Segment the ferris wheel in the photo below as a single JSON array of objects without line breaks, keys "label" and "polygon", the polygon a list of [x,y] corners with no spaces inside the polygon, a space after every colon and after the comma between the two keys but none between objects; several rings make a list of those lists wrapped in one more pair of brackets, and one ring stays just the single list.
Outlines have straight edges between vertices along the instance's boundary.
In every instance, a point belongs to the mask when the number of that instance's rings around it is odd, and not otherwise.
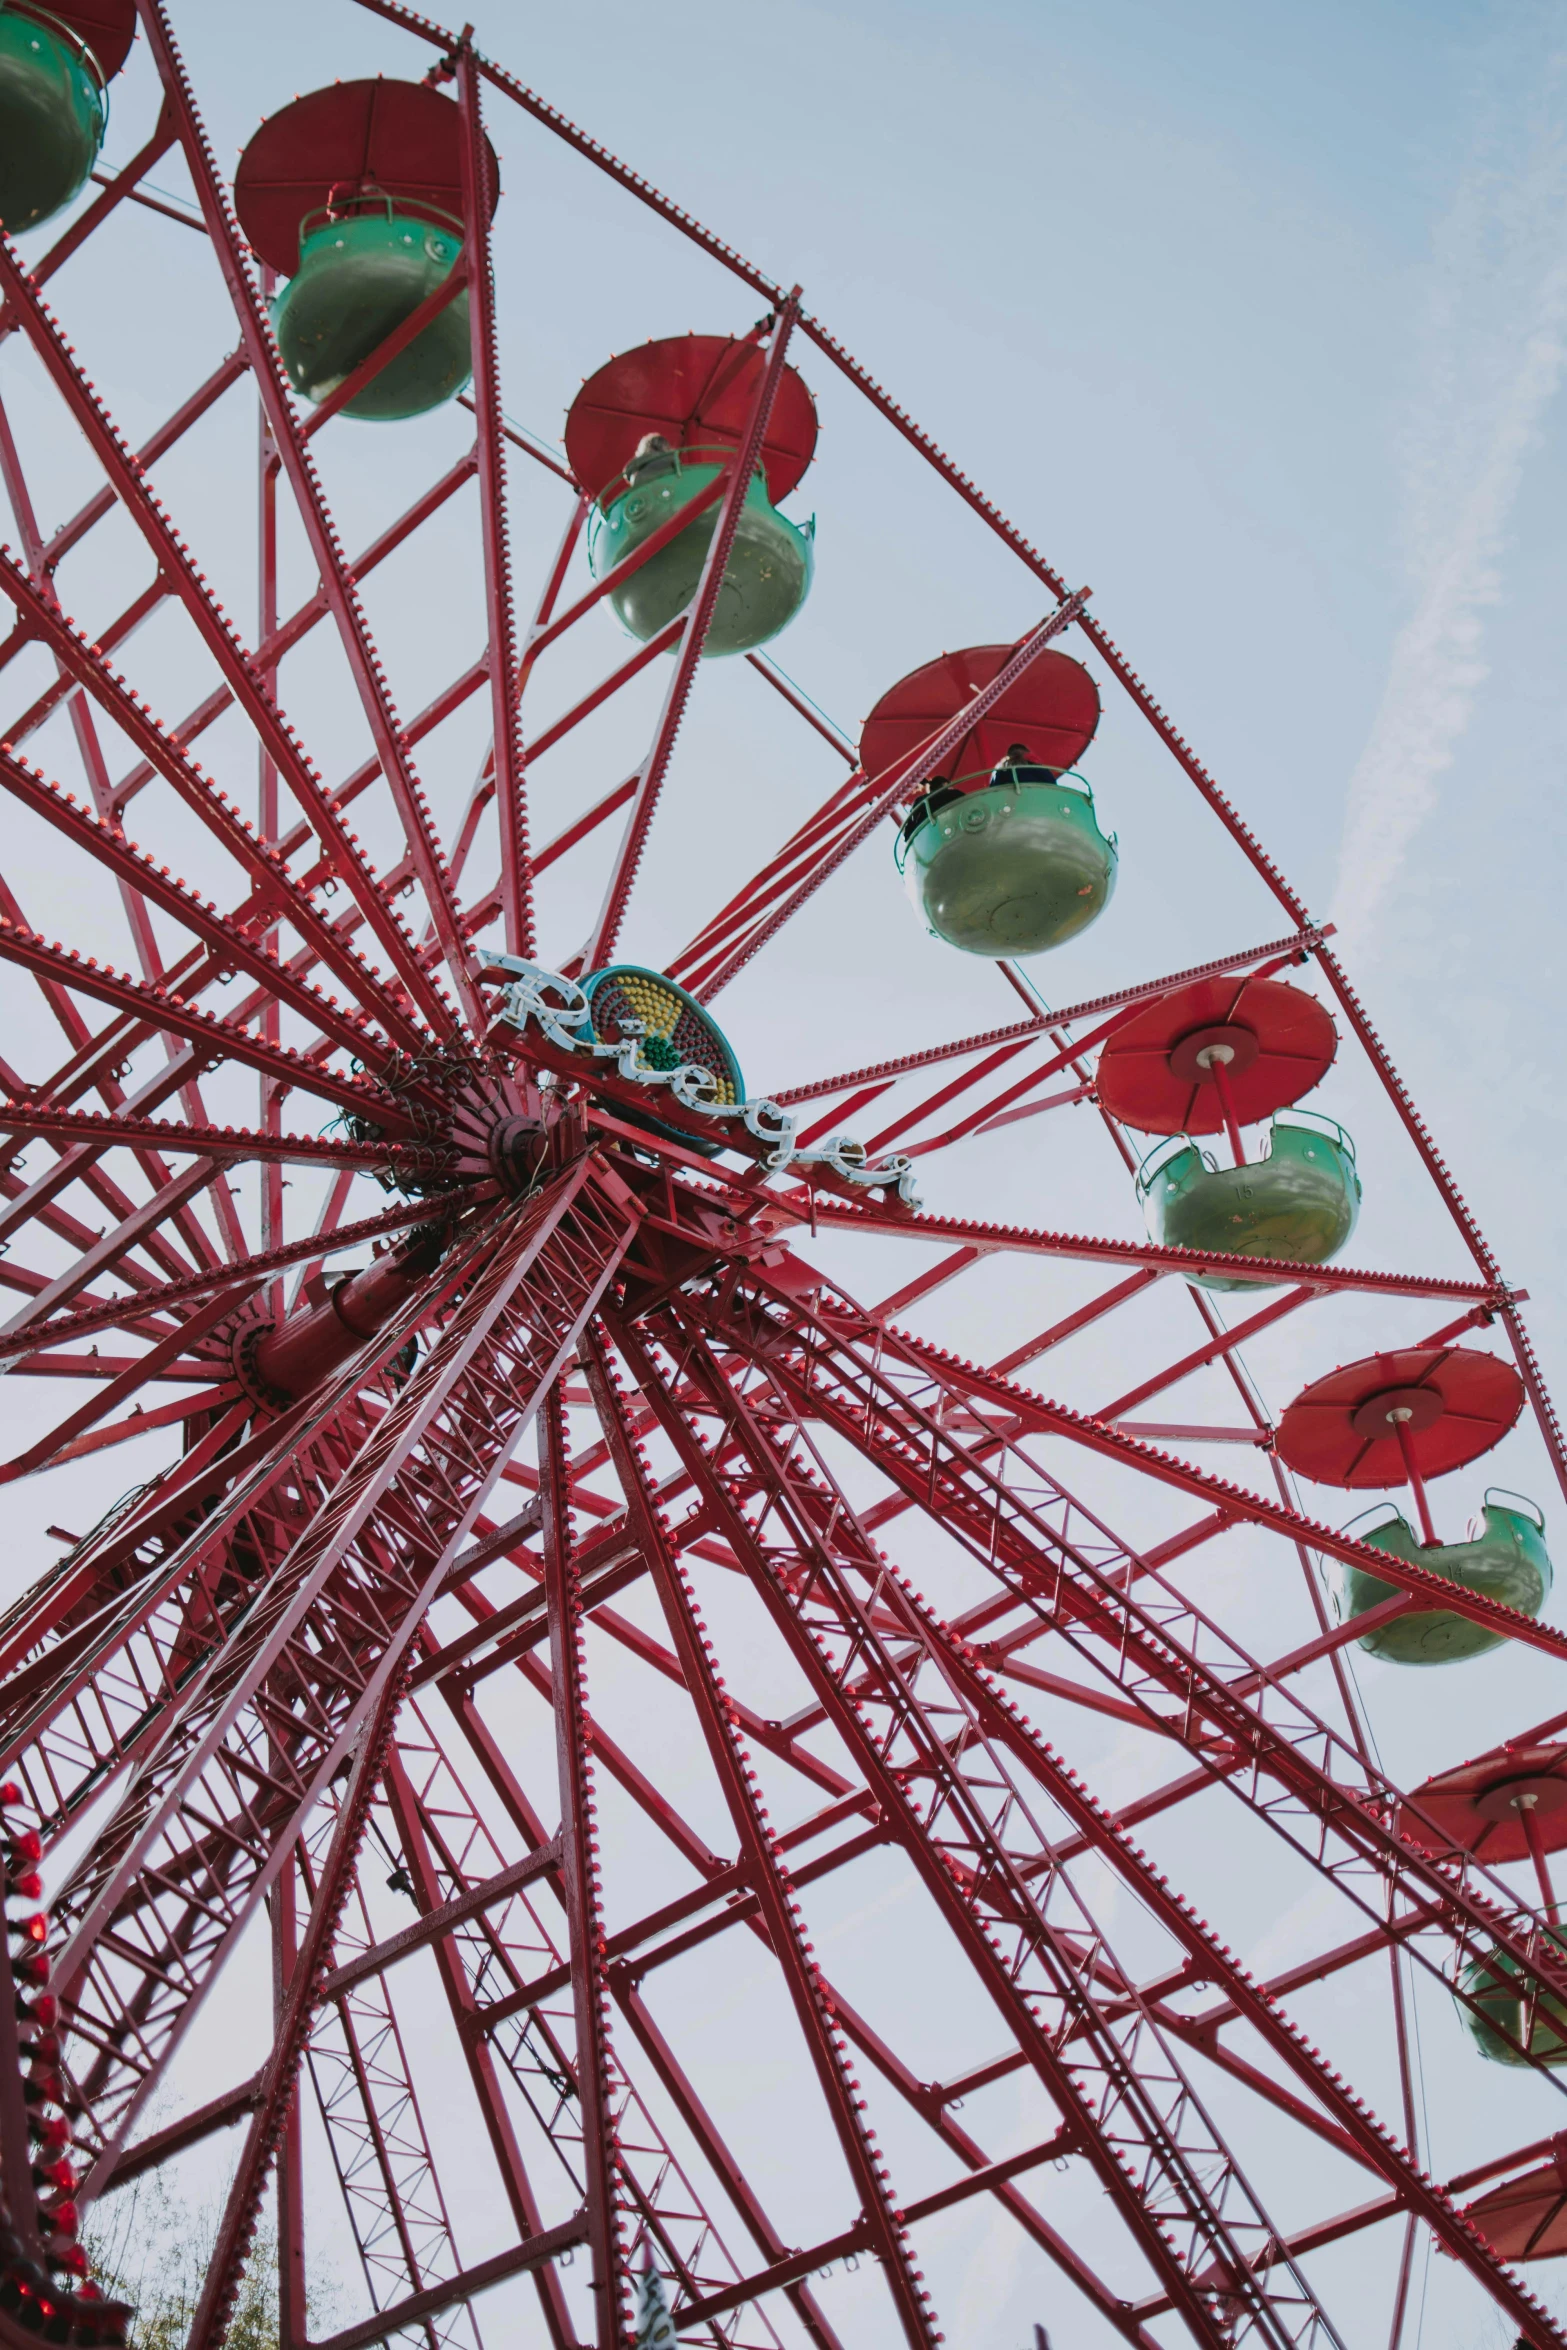
[{"label": "ferris wheel", "polygon": [[[1041,2342],[1411,2348],[1417,2270],[1434,2246],[1452,2305],[1509,2342],[1567,2344],[1521,2269],[1567,2247],[1567,1960],[1550,1859],[1567,1840],[1567,1709],[1470,1753],[1454,1692],[1479,1660],[1558,1659],[1545,1507],[1500,1481],[1567,1457],[1518,1304],[1332,945],[1098,617],[815,316],[459,33],[390,0],[340,0],[374,70],[297,95],[263,86],[237,168],[223,169],[162,0],[0,1],[0,468],[4,489],[0,1358],[28,1420],[3,1482],[66,1470],[96,1522],[62,1528],[0,1620],[0,1776],[10,1984],[0,1983],[0,2336],[112,2348],[135,2318],[89,2257],[95,2220],[137,2181],[199,2163],[227,2182],[191,2350],[223,2341],[259,2230],[275,2214],[280,2345],[842,2346],[962,2340],[964,2263],[1012,2263]],[[868,411],[1027,583],[1038,616],[958,649],[915,641],[852,735],[767,650],[809,605],[818,549],[800,502],[826,387]],[[710,317],[585,359],[557,453],[513,419],[501,381],[500,125],[569,151],[712,269]],[[805,1038],[791,1083],[762,1088],[723,993],[745,973],[787,1006],[804,929],[845,874],[899,909],[918,951],[994,984],[995,1016],[959,1034],[891,985],[870,1008],[882,1056],[845,1069]],[[744,674],[756,729],[831,780],[667,953],[649,863],[713,678]],[[1266,937],[1213,935],[1185,968],[1150,972],[1114,925],[1125,838],[1095,748],[1147,728],[1193,816],[1273,900]],[[1458,1248],[1459,1273],[1354,1262],[1364,1174],[1335,1108],[1349,1070],[1378,1090]],[[149,431],[136,352],[116,334],[88,374],[96,260],[186,289],[202,362]],[[1101,1211],[1088,1230],[988,1220],[987,1165],[1022,1134],[1076,1154]],[[1407,1788],[1384,1768],[1355,1660],[1442,1676],[1449,1760]],[[1454,2160],[1422,2116],[1415,2022],[1437,2000],[1501,2129]],[[198,438],[254,502],[253,604],[236,618],[211,585],[213,517],[173,490]],[[972,1283],[998,1273],[1051,1318],[971,1360]],[[550,762],[604,711],[653,711],[630,771]],[[482,641],[433,684],[419,658],[459,575],[481,595]],[[1248,1360],[1286,1316],[1310,1375],[1270,1405]],[[148,135],[117,170],[99,160],[119,92]],[[1072,983],[1087,934],[1115,945],[1114,985]],[[351,2281],[324,2331],[308,2298],[325,2268]],[[1342,1362],[1333,1316],[1354,1309],[1376,1344]],[[486,749],[463,781],[451,731],[475,719]],[[523,480],[554,535],[515,527]],[[375,447],[374,499],[342,451]]]}]

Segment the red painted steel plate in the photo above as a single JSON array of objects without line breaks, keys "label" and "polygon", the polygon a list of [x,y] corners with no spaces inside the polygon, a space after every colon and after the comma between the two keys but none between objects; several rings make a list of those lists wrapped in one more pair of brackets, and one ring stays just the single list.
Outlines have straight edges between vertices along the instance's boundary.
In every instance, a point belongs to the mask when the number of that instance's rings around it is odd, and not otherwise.
[{"label": "red painted steel plate", "polygon": [[[461,119],[456,103],[435,90],[396,80],[380,78],[338,83],[299,98],[265,121],[243,150],[233,191],[240,222],[253,251],[282,275],[291,275],[298,266],[300,224],[307,215],[325,207],[330,198],[378,188],[413,216],[462,220]],[[499,168],[487,140],[490,213],[499,198]]]},{"label": "red painted steel plate", "polygon": [[1159,999],[1114,1032],[1101,1051],[1096,1080],[1100,1103],[1117,1119],[1145,1133],[1208,1135],[1223,1130],[1223,1115],[1217,1085],[1193,1072],[1181,1047],[1206,1031],[1243,1030],[1255,1039],[1255,1052],[1237,1051],[1225,1069],[1239,1124],[1255,1123],[1302,1098],[1319,1083],[1336,1056],[1337,1032],[1327,1009],[1302,990],[1275,980],[1231,975],[1200,981]]},{"label": "red painted steel plate", "polygon": [[137,22],[135,0],[48,0],[47,12],[78,34],[88,44],[106,80],[113,77],[124,63],[134,40]]},{"label": "red painted steel plate", "polygon": [[[577,482],[593,496],[602,493],[624,469],[645,433],[658,432],[679,448],[731,448],[738,445],[767,358],[756,345],[714,335],[690,334],[651,342],[613,358],[584,383],[569,411],[564,436],[568,460]],[[761,455],[771,501],[776,505],[797,485],[812,460],[819,426],[812,396],[795,369],[784,366]]]},{"label": "red painted steel plate", "polygon": [[1540,1845],[1547,1852],[1567,1848],[1567,1745],[1536,1744],[1498,1751],[1439,1774],[1410,1792],[1410,1806],[1399,1809],[1398,1831],[1408,1841],[1428,1849],[1440,1849],[1432,1825],[1450,1841],[1491,1864],[1529,1860],[1531,1854],[1517,1797],[1533,1795],[1532,1811]]},{"label": "red painted steel plate", "polygon": [[1552,2161],[1487,2191],[1463,2209],[1503,2260],[1510,2262],[1555,2257],[1567,2253],[1567,2140],[1563,2138]]},{"label": "red painted steel plate", "polygon": [[[1048,648],[964,739],[945,764],[950,777],[989,772],[1016,742],[1025,741],[1039,764],[1063,770],[1074,767],[1096,732],[1100,714],[1099,692],[1089,672],[1069,655]],[[992,644],[946,653],[907,675],[885,693],[864,722],[859,747],[860,764],[867,776],[876,776],[947,724],[976,692],[989,685],[1017,648]],[[913,776],[911,789],[925,778]]]},{"label": "red painted steel plate", "polygon": [[1513,1367],[1498,1357],[1471,1349],[1426,1347],[1377,1355],[1343,1366],[1305,1388],[1286,1409],[1278,1426],[1277,1452],[1287,1465],[1311,1481],[1349,1488],[1394,1488],[1408,1483],[1400,1448],[1391,1426],[1383,1436],[1357,1432],[1354,1423],[1361,1406],[1385,1391],[1414,1388],[1434,1389],[1441,1399],[1442,1412],[1421,1429],[1408,1422],[1410,1445],[1422,1477],[1431,1478],[1451,1472],[1491,1450],[1515,1424],[1524,1403],[1524,1385]]}]

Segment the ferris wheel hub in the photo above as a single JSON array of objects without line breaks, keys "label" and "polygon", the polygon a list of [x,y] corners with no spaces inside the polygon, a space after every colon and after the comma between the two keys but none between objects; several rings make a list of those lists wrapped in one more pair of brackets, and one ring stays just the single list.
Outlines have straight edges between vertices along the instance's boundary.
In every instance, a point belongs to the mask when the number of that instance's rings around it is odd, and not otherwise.
[{"label": "ferris wheel hub", "polygon": [[490,1131],[485,1152],[492,1173],[508,1196],[520,1197],[532,1189],[550,1158],[550,1126],[540,1119],[524,1115],[515,1115],[500,1119]]}]

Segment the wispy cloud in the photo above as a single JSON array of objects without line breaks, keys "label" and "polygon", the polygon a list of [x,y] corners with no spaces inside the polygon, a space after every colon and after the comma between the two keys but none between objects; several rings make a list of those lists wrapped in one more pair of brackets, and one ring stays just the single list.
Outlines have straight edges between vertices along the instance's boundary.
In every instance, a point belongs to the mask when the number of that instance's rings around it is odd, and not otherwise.
[{"label": "wispy cloud", "polygon": [[1333,910],[1351,955],[1363,955],[1374,918],[1394,887],[1418,830],[1437,803],[1440,779],[1455,758],[1486,674],[1487,616],[1501,598],[1506,541],[1523,474],[1567,365],[1567,10],[1551,5],[1510,19],[1485,60],[1480,127],[1454,199],[1434,241],[1417,398],[1404,439],[1405,504],[1412,610],[1395,643],[1381,703],[1352,781]]}]

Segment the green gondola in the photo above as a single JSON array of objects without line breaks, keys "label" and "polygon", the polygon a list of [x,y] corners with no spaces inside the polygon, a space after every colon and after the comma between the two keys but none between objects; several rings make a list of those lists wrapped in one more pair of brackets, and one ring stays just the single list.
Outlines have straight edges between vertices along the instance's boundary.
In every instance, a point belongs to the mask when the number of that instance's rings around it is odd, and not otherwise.
[{"label": "green gondola", "polygon": [[979,788],[962,788],[971,779],[931,780],[903,823],[894,855],[910,898],[932,935],[963,951],[995,959],[1043,953],[1079,935],[1103,912],[1114,890],[1118,863],[1117,843],[1099,829],[1091,788],[1081,776],[1034,764],[1003,762]]},{"label": "green gondola", "polygon": [[[1537,1617],[1552,1586],[1553,1571],[1544,1540],[1544,1518],[1531,1502],[1490,1490],[1465,1542],[1425,1546],[1402,1516],[1395,1515],[1359,1538],[1369,1545],[1424,1568],[1484,1597]],[[1439,1610],[1396,1616],[1363,1637],[1359,1645],[1369,1653],[1402,1664],[1429,1665],[1466,1660],[1503,1644],[1504,1637],[1461,1615]],[[1397,1595],[1397,1587],[1356,1566],[1338,1566],[1336,1603],[1340,1621],[1352,1620]]]},{"label": "green gondola", "polygon": [[100,153],[108,119],[107,83],[92,50],[69,26],[43,9],[0,0],[0,225],[13,238],[59,212],[85,187]]},{"label": "green gondola", "polygon": [[[1311,1112],[1281,1111],[1272,1120],[1267,1154],[1260,1160],[1226,1169],[1184,1134],[1167,1138],[1146,1158],[1136,1178],[1150,1237],[1164,1245],[1308,1265],[1325,1263],[1345,1244],[1356,1224],[1362,1192],[1351,1139],[1336,1122]],[[1277,1282],[1194,1272],[1188,1278],[1207,1288],[1220,1291],[1277,1286]]]},{"label": "green gondola", "polygon": [[[1531,1998],[1530,1990],[1518,1983],[1516,1963],[1507,1952],[1495,1949],[1467,1963],[1460,1978],[1462,1990],[1477,2002],[1482,2013],[1463,2003],[1459,2010],[1481,2054],[1492,2061],[1522,2067],[1531,2060],[1555,2069],[1567,2063],[1567,1996],[1541,1990]],[[1549,1939],[1567,1955],[1567,1935],[1554,1931]]]},{"label": "green gondola", "polygon": [[[317,405],[328,398],[449,276],[462,248],[461,227],[397,213],[389,197],[366,199],[367,209],[309,215],[300,232],[300,266],[272,302],[272,319],[284,365],[297,392]],[[345,405],[344,414],[367,420],[399,420],[429,412],[454,397],[470,379],[471,357],[467,291],[460,292]]]},{"label": "green gondola", "polygon": [[[799,527],[771,504],[764,472],[758,468],[747,488],[704,649],[705,657],[749,652],[777,636],[798,613],[810,589],[814,568],[814,519]],[[711,449],[675,449],[659,435],[651,434],[618,478],[623,486],[596,510],[589,541],[590,565],[596,578],[604,578],[716,479],[729,452]],[[630,634],[645,642],[657,635],[695,596],[723,502],[719,498],[608,594],[608,601]]]}]

